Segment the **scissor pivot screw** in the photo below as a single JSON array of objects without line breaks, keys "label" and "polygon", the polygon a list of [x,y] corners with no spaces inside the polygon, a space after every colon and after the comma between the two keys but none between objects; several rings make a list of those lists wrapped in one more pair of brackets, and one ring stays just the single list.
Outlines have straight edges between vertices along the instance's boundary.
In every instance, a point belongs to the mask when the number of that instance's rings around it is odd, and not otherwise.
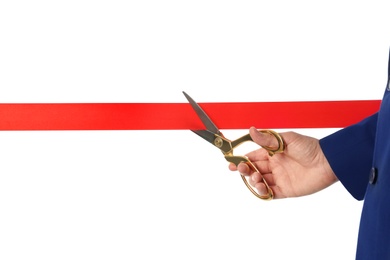
[{"label": "scissor pivot screw", "polygon": [[223,146],[223,142],[222,138],[218,137],[214,140],[214,145],[219,148],[221,148]]}]

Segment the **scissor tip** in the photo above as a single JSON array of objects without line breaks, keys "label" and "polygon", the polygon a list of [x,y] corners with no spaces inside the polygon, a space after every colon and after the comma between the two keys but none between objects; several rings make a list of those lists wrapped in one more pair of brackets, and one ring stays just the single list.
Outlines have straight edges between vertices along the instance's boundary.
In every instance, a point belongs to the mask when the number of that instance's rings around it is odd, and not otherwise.
[{"label": "scissor tip", "polygon": [[190,100],[191,99],[189,95],[184,91],[182,91],[182,92],[187,99]]}]

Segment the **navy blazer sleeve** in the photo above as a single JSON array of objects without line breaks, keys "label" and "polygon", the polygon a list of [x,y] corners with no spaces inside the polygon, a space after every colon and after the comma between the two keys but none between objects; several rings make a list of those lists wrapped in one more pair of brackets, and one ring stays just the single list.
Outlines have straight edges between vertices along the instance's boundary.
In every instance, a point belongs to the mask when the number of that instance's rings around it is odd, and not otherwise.
[{"label": "navy blazer sleeve", "polygon": [[368,182],[370,170],[372,166],[376,129],[378,115],[377,113],[356,124],[340,130],[320,140],[320,144],[323,151],[335,174],[352,196],[359,200],[364,198],[365,193]]}]

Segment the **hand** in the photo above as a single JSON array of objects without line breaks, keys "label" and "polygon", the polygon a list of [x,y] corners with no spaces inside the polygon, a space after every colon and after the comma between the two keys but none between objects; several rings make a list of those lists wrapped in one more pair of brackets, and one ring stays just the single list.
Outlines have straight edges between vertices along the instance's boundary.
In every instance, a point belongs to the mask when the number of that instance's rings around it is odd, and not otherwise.
[{"label": "hand", "polygon": [[[257,168],[265,179],[274,193],[274,198],[282,198],[303,196],[311,194],[321,190],[336,182],[337,178],[333,172],[321,148],[317,139],[292,132],[279,133],[284,140],[286,146],[284,152],[270,156],[266,150],[262,148],[252,151],[246,155]],[[237,170],[243,175],[250,176],[250,184],[257,189],[260,195],[267,195],[267,190],[259,173],[253,171],[244,163],[240,163],[237,168],[232,162],[228,168],[233,171]],[[254,142],[260,145],[270,145],[273,141],[274,137],[268,134],[261,133],[253,126],[250,130],[250,134]]]}]

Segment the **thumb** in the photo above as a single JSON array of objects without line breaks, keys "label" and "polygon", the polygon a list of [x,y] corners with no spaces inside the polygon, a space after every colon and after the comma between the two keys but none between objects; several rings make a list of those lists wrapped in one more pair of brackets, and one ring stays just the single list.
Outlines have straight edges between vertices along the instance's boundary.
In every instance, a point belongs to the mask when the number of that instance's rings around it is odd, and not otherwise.
[{"label": "thumb", "polygon": [[[264,131],[260,131],[255,128],[256,127],[251,127],[249,133],[250,131],[250,135],[253,141],[259,145],[265,148],[265,147],[272,148],[276,148],[276,150],[279,146],[278,140],[272,133],[268,133]],[[280,136],[282,135],[280,134],[279,134]]]}]

